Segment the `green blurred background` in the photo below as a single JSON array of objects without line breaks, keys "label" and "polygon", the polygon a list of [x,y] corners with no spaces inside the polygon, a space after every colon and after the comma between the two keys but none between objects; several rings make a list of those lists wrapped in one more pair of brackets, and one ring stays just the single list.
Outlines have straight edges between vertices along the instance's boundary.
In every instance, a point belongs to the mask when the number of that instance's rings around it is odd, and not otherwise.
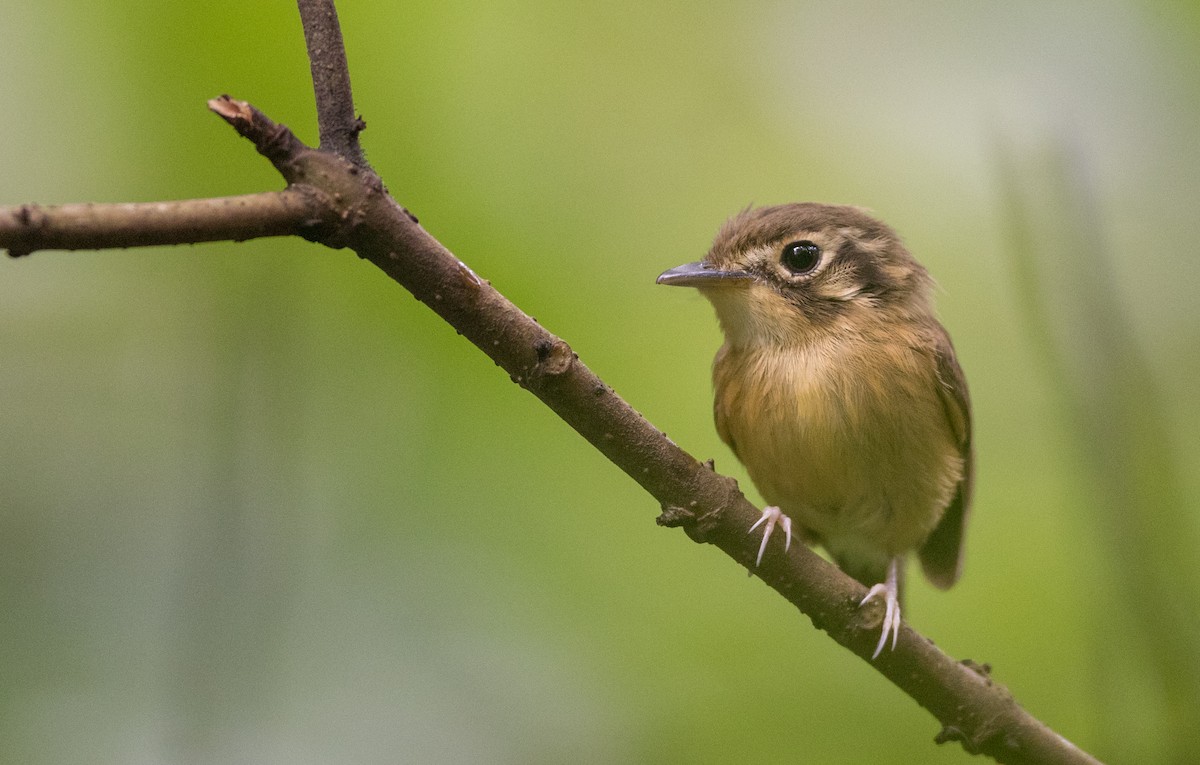
[{"label": "green blurred background", "polygon": [[[967,762],[959,746],[934,747],[935,720],[722,555],[654,525],[655,503],[452,330],[363,260],[296,240],[89,254],[44,253],[0,264],[0,760],[6,763],[494,763]],[[940,282],[940,314],[954,336],[975,400],[979,472],[965,578],[946,594],[913,579],[907,617],[953,656],[985,661],[1031,712],[1096,755],[1121,762],[1193,762],[1199,649],[1197,568],[1199,263],[1200,12],[1192,2],[830,3],[346,3],[340,8],[368,155],[399,200],[481,275],[568,342],[594,370],[682,446],[751,486],[711,425],[708,367],[720,337],[709,306],[697,295],[654,287],[660,270],[701,256],[721,220],[746,205],[811,200],[864,204],[895,226]],[[300,25],[292,4],[89,2],[0,3],[0,203],[149,200],[244,193],[280,187],[274,170],[203,105],[220,92],[249,100],[311,142],[317,135]]]}]

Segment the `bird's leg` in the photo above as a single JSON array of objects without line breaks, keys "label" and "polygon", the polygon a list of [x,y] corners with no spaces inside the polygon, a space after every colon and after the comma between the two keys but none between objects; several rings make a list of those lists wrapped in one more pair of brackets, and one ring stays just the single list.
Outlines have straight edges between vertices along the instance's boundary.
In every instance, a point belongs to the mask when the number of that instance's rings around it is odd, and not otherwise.
[{"label": "bird's leg", "polygon": [[879,656],[891,635],[892,650],[895,650],[901,618],[898,590],[898,580],[897,575],[899,558],[893,557],[889,564],[885,583],[874,584],[860,603],[860,607],[882,595],[885,597],[886,609],[882,624],[882,635],[872,656],[872,660]]},{"label": "bird's leg", "polygon": [[754,531],[757,527],[765,523],[762,541],[756,559],[756,567],[760,564],[769,539],[774,530],[777,523],[782,525],[785,532],[785,552],[789,549],[792,536],[791,519],[780,511],[779,507],[769,506],[763,509],[761,518],[751,526],[747,533]]}]

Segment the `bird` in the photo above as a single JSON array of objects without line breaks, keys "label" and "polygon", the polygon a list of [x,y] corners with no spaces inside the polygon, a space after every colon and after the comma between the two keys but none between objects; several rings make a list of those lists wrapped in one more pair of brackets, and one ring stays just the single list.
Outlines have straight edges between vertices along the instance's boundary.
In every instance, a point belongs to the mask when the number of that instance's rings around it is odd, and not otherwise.
[{"label": "bird", "polygon": [[756,569],[777,526],[785,530],[785,553],[794,532],[807,544],[822,546],[841,569],[869,589],[859,606],[882,599],[884,608],[883,628],[871,660],[898,640],[905,561],[915,550],[928,581],[946,590],[961,577],[964,537],[974,480],[971,409],[966,382],[949,335],[933,312],[933,280],[892,228],[857,206],[803,202],[745,209],[722,225],[704,259],[663,271],[656,283],[697,288],[712,304],[725,339],[713,362],[714,417],[718,434],[742,464],[767,505],[750,531],[763,527]]}]

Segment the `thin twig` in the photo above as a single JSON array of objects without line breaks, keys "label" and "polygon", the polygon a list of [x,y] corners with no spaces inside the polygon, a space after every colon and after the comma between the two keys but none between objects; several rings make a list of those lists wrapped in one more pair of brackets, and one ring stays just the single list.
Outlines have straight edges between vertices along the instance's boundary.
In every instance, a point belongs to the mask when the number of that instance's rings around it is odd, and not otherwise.
[{"label": "thin twig", "polygon": [[229,197],[146,203],[42,205],[30,204],[0,209],[0,246],[16,257],[47,249],[84,250],[180,244],[230,240],[239,241],[268,236],[301,235],[311,239],[330,222],[330,205],[321,192],[311,187],[300,186],[281,191]]},{"label": "thin twig", "polygon": [[365,123],[355,114],[348,65],[336,9],[332,0],[298,0],[298,7],[302,22],[309,57],[318,117],[320,148],[341,155],[357,166],[366,167],[366,162],[358,138],[359,133],[365,129]]}]

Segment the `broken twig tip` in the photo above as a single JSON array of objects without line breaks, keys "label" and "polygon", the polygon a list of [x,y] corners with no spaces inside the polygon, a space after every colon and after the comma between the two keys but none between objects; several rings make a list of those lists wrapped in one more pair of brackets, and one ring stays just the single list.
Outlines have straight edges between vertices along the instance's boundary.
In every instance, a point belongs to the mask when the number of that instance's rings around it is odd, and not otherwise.
[{"label": "broken twig tip", "polygon": [[233,99],[227,93],[218,97],[208,100],[207,104],[209,109],[227,121],[240,120],[248,120],[252,118],[252,108],[248,102]]}]

